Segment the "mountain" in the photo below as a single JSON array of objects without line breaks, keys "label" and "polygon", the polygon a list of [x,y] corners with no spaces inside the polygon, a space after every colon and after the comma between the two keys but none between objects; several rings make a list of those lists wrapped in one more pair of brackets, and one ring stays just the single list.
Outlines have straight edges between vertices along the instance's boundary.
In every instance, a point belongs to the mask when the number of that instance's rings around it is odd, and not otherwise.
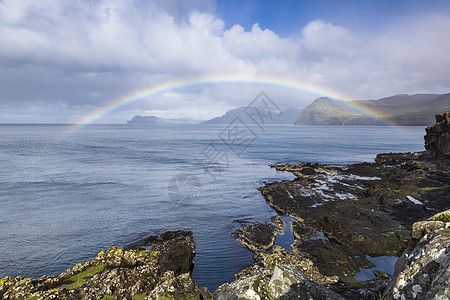
[{"label": "mountain", "polygon": [[[387,125],[410,126],[427,126],[434,123],[434,115],[441,112],[450,110],[450,94],[428,94],[406,95],[402,94],[375,100],[365,100],[339,101],[324,97],[317,99],[301,111],[295,122],[296,125]],[[364,113],[365,112],[370,112],[370,114]]]},{"label": "mountain", "polygon": [[[264,124],[294,124],[295,121],[300,112],[300,109],[293,108],[289,108],[281,113],[259,109],[258,113],[263,115]],[[227,112],[223,115],[219,117],[216,117],[210,120],[202,122],[202,124],[228,124],[232,122],[235,118],[239,117],[244,123],[249,124],[255,124],[256,122],[249,117],[245,111],[245,107],[239,107],[241,108],[234,109]],[[256,115],[252,117],[257,119],[261,117]],[[252,113],[255,113],[255,111],[248,111]]]},{"label": "mountain", "polygon": [[191,124],[195,122],[185,119],[166,119],[154,116],[135,116],[129,121],[127,121],[127,124],[136,125],[168,125],[173,124],[171,125],[180,124]]}]

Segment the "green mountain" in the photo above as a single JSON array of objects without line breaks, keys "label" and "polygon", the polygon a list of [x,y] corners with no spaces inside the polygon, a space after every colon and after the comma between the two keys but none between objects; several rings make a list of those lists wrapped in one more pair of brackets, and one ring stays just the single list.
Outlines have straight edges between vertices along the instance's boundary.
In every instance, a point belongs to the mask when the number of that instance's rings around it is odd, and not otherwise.
[{"label": "green mountain", "polygon": [[434,114],[450,110],[450,94],[428,94],[406,95],[401,94],[376,100],[365,100],[339,101],[329,98],[323,97],[316,100],[301,111],[295,123],[297,125],[387,125],[410,126],[427,126],[433,124],[435,120]]}]

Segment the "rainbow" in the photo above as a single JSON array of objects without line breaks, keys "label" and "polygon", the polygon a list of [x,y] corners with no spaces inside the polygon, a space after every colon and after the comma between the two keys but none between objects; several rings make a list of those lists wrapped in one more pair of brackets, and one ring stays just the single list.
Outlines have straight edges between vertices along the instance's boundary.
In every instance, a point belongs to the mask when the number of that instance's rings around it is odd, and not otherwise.
[{"label": "rainbow", "polygon": [[[173,91],[180,91],[195,87],[205,86],[215,84],[247,84],[258,85],[262,87],[268,86],[288,89],[296,91],[306,92],[320,96],[325,96],[334,101],[352,110],[357,114],[362,114],[379,121],[385,125],[393,125],[380,118],[378,113],[374,110],[357,105],[357,103],[348,101],[343,99],[352,99],[351,97],[333,89],[313,84],[308,82],[290,78],[262,75],[255,76],[249,75],[222,74],[218,75],[209,75],[174,79],[158,83],[116,99],[104,106],[96,109],[76,122],[66,127],[54,141],[42,149],[39,154],[30,159],[26,165],[30,166],[34,164],[38,161],[40,156],[47,152],[54,145],[60,142],[70,135],[84,127],[95,123],[105,116],[123,107],[136,102],[153,97],[166,92]],[[11,177],[16,178],[21,174],[20,169]]]},{"label": "rainbow", "polygon": [[200,86],[215,84],[251,84],[265,86],[270,86],[312,93],[321,96],[326,96],[346,107],[350,108],[356,113],[362,114],[378,120],[385,125],[392,125],[381,119],[375,110],[366,108],[343,99],[351,99],[351,97],[333,89],[290,78],[262,75],[255,76],[247,75],[225,74],[218,75],[208,75],[193,77],[175,79],[152,85],[148,87],[116,99],[108,104],[93,111],[76,122],[69,128],[67,135],[85,126],[95,123],[105,116],[123,107],[136,102],[156,96],[165,92],[182,90]]}]

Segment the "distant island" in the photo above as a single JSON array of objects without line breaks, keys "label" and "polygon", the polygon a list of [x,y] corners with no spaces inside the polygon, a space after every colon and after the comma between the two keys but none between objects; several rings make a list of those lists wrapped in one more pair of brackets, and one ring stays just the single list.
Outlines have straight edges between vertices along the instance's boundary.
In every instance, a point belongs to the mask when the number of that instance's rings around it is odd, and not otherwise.
[{"label": "distant island", "polygon": [[[295,122],[296,125],[386,125],[409,126],[427,126],[433,124],[435,114],[444,111],[450,110],[450,94],[428,94],[406,95],[401,94],[376,100],[363,100],[339,101],[325,97],[319,98],[302,110]],[[363,111],[376,112],[375,116],[365,114]]]},{"label": "distant island", "polygon": [[166,125],[185,124],[190,124],[194,123],[193,121],[185,119],[167,119],[154,116],[142,116],[136,115],[138,116],[134,116],[131,120],[127,121],[127,124],[134,125]]}]

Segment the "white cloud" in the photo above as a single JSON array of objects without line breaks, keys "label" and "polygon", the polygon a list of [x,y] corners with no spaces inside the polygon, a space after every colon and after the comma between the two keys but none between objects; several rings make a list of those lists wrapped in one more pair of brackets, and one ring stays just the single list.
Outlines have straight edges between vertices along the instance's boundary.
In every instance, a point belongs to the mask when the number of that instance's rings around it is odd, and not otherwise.
[{"label": "white cloud", "polygon": [[[450,92],[450,80],[447,74],[450,67],[450,18],[448,14],[422,16],[415,19],[400,19],[395,27],[383,32],[354,32],[338,24],[332,24],[324,20],[315,20],[304,27],[295,37],[283,38],[269,28],[263,29],[256,23],[249,32],[239,25],[229,27],[213,13],[214,2],[198,0],[194,6],[181,5],[179,1],[128,1],[2,0],[0,4],[0,122],[36,120],[49,121],[71,120],[132,92],[174,78],[213,74],[243,74],[247,76],[267,75],[290,78],[333,89],[358,99],[377,98],[399,93],[432,92]],[[135,103],[101,121],[108,122],[130,119],[135,112],[157,112],[162,116],[180,117],[184,113],[201,118],[217,115],[218,108],[222,110],[244,105],[262,90],[273,92],[272,96],[282,107],[303,106],[319,95],[295,92],[267,86],[243,84],[216,84],[174,91],[154,96],[152,100]],[[48,110],[47,114],[40,113],[33,116],[32,111]],[[19,109],[26,105],[27,111]]]}]

